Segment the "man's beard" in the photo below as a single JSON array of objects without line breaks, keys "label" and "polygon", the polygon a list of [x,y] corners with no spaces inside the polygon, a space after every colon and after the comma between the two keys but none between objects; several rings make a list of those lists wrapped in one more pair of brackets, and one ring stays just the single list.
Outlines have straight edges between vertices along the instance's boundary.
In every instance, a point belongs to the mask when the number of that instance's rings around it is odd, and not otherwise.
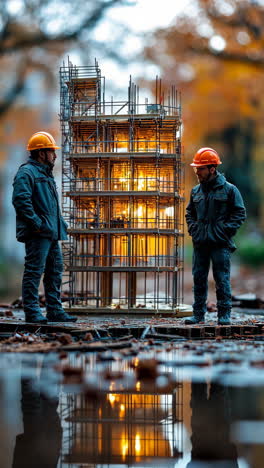
[{"label": "man's beard", "polygon": [[45,164],[49,167],[50,171],[52,171],[54,167],[55,162],[51,162],[48,160],[48,156],[46,154],[46,159]]},{"label": "man's beard", "polygon": [[54,163],[47,161],[47,164],[50,170],[52,171],[54,167]]},{"label": "man's beard", "polygon": [[207,183],[209,181],[209,177],[205,179],[204,178],[200,180],[200,183]]},{"label": "man's beard", "polygon": [[206,178],[204,178],[200,180],[198,179],[200,183],[207,183],[211,181],[209,180],[213,180],[211,179],[215,178],[210,176],[213,174],[209,173]]}]

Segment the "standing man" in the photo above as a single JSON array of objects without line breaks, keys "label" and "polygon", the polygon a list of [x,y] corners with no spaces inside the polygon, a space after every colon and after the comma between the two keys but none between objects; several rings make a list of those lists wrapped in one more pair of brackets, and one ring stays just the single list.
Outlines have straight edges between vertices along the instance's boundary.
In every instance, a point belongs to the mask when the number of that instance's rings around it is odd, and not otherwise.
[{"label": "standing man", "polygon": [[204,321],[206,310],[208,287],[208,276],[211,260],[216,289],[218,320],[219,325],[230,325],[231,303],[230,264],[230,255],[236,248],[232,238],[246,218],[246,212],[241,194],[235,186],[227,182],[223,174],[217,172],[217,166],[222,164],[216,150],[209,148],[201,148],[196,154],[191,165],[197,176],[199,184],[192,189],[189,203],[186,210],[186,219],[188,227],[188,231],[192,238],[193,244],[193,270],[194,292],[193,316],[185,320],[185,324],[194,324]]},{"label": "standing man", "polygon": [[[33,134],[28,143],[27,150],[31,153],[27,163],[21,165],[15,177],[13,185],[13,202],[16,212],[16,234],[18,242],[24,242],[26,251],[24,272],[22,286],[22,292],[25,320],[32,323],[61,322],[74,322],[78,319],[65,313],[62,307],[60,291],[62,279],[63,261],[60,247],[58,241],[67,239],[67,226],[61,215],[57,190],[52,172],[56,158],[55,150],[59,148],[56,144],[54,138],[49,133],[41,131]],[[43,282],[45,291],[47,314],[47,319],[42,315],[39,307],[38,292],[41,277],[44,272]]]}]

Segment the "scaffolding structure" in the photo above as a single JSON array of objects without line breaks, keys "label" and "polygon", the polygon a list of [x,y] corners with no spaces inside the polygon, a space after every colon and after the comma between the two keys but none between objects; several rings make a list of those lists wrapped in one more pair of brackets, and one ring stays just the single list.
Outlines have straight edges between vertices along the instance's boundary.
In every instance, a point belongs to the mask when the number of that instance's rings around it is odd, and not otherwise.
[{"label": "scaffolding structure", "polygon": [[130,78],[127,101],[105,100],[105,80],[96,60],[93,66],[77,67],[68,62],[60,68],[61,102],[60,115],[62,135],[62,206],[64,218],[68,224],[69,241],[63,243],[65,266],[65,287],[69,292],[69,310],[81,312],[101,311],[144,312],[148,310],[155,312],[175,311],[183,301],[183,170],[181,144],[181,109],[180,96],[173,85],[165,97],[160,79],[156,78],[155,102],[150,104],[147,98],[141,104],[138,87]]},{"label": "scaffolding structure", "polygon": [[[183,456],[183,384],[177,381],[163,389],[159,388],[154,381],[149,382],[137,381],[134,389],[129,388],[129,380],[125,382],[105,381],[96,379],[98,387],[96,392],[94,388],[91,393],[81,394],[64,393],[61,399],[59,411],[63,425],[63,442],[59,467],[84,466],[94,467],[103,466],[167,466],[174,467],[176,462]],[[82,368],[87,368],[90,376],[93,371],[92,366],[96,366],[96,362],[87,364],[87,356],[81,356],[78,360],[78,364],[83,361]],[[122,368],[127,376],[131,371],[131,367],[128,361],[123,361]],[[111,362],[106,366],[109,372],[116,370],[116,363]],[[72,357],[72,362],[76,358]]]}]

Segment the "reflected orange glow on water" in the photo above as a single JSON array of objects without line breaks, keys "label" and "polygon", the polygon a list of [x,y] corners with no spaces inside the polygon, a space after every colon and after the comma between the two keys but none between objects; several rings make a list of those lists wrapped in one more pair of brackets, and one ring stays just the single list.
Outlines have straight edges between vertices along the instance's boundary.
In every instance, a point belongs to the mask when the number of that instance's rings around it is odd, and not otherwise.
[{"label": "reflected orange glow on water", "polygon": [[[78,406],[72,414],[73,421],[81,421],[81,426],[74,432],[75,436],[68,456],[72,459],[81,461],[94,460],[99,460],[103,463],[110,460],[117,465],[121,463],[125,464],[141,462],[145,458],[157,457],[165,458],[173,456],[170,439],[173,433],[170,416],[172,409],[172,400],[170,395],[166,395],[166,405],[164,401],[164,395],[145,393],[125,393],[118,391],[105,394],[105,399],[99,402],[96,409],[94,401],[84,399],[76,400]],[[136,392],[142,392],[142,382],[138,381],[136,385]],[[82,443],[84,435],[86,440],[91,443]],[[96,452],[93,444],[96,437]],[[113,381],[108,387],[113,388]],[[164,420],[166,427],[165,431]]]}]

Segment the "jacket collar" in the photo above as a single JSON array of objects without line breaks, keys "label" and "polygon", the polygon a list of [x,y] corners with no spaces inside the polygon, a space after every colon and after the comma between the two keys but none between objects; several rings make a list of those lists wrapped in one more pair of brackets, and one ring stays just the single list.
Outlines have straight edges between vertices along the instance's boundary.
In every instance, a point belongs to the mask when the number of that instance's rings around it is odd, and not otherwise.
[{"label": "jacket collar", "polygon": [[201,183],[200,186],[203,191],[204,192],[208,192],[212,190],[216,190],[216,189],[221,187],[225,184],[226,180],[225,176],[217,171],[216,173],[216,177],[215,177],[211,180],[205,183]]},{"label": "jacket collar", "polygon": [[48,166],[37,161],[29,157],[28,162],[29,163],[37,167],[38,169],[39,170],[46,175],[49,176],[53,177],[52,171]]},{"label": "jacket collar", "polygon": [[217,171],[217,174],[214,180],[216,182],[214,183],[212,188],[215,189],[221,187],[226,183],[226,179],[225,176]]}]

